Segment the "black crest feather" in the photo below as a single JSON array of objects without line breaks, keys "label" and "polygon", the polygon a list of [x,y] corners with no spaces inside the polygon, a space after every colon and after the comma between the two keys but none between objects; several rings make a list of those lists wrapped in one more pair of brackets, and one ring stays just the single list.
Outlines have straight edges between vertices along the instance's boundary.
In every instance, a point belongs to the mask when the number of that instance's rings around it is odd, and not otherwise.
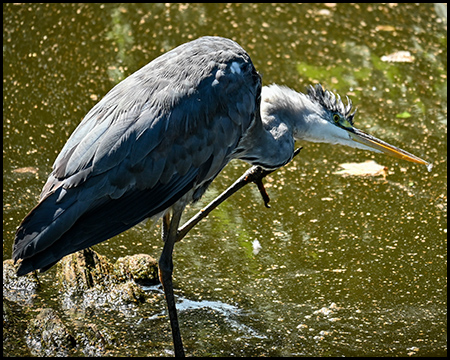
[{"label": "black crest feather", "polygon": [[341,114],[343,116],[353,125],[353,120],[356,110],[352,114],[352,104],[351,100],[347,97],[347,106],[342,102],[341,98],[338,94],[336,95],[330,91],[326,90],[318,83],[314,88],[311,84],[307,90],[307,95],[311,100],[319,103],[325,108],[332,112],[336,112]]}]

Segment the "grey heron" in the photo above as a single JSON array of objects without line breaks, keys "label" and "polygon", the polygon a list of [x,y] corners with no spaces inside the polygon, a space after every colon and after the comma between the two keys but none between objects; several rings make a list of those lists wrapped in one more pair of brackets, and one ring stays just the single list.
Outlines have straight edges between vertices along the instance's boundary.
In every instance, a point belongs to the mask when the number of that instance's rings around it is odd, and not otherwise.
[{"label": "grey heron", "polygon": [[347,105],[337,96],[318,85],[310,86],[306,94],[278,85],[262,86],[260,77],[246,51],[234,41],[219,37],[203,37],[177,47],[155,59],[117,85],[99,102],[88,113],[72,134],[56,159],[37,205],[25,218],[17,229],[13,251],[13,260],[20,263],[17,273],[23,275],[38,269],[44,272],[65,256],[111,238],[148,218],[162,216],[162,235],[164,246],[159,262],[160,279],[165,292],[176,356],[184,355],[178,322],[172,283],[172,254],[175,242],[181,239],[179,228],[182,213],[186,205],[200,199],[212,181],[232,159],[240,159],[268,171],[279,169],[293,158],[295,141],[323,142],[379,152],[430,167],[428,162],[359,130],[354,127],[351,101],[347,97]]}]

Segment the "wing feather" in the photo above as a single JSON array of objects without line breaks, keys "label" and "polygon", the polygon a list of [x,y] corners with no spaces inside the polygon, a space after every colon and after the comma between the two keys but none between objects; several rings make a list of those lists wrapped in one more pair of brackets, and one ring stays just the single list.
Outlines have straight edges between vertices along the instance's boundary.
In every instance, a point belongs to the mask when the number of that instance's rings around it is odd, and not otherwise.
[{"label": "wing feather", "polygon": [[53,169],[42,192],[40,202],[23,221],[17,230],[13,256],[14,260],[23,259],[19,273],[23,274],[35,269],[47,269],[64,256],[112,237],[145,219],[166,210],[188,193],[192,194],[190,200],[198,200],[210,183],[230,160],[240,140],[255,118],[255,112],[259,111],[257,99],[260,91],[260,79],[244,50],[231,40],[207,37],[181,46],[152,61],[116,86],[91,110],[71,136],[54,163]]}]

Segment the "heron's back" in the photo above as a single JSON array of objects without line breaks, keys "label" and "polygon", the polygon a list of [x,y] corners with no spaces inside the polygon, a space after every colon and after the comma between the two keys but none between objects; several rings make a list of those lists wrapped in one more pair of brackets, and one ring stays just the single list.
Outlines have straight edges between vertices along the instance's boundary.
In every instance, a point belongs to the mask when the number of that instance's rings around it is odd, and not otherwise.
[{"label": "heron's back", "polygon": [[245,51],[232,40],[214,37],[205,37],[180,46],[154,60],[117,85],[90,111],[71,136],[54,163],[53,169],[42,192],[40,202],[23,221],[17,230],[13,254],[14,261],[23,259],[18,274],[24,274],[36,269],[47,269],[64,256],[103,241],[122,232],[143,220],[166,210],[179,200],[190,201],[199,199],[208,185],[234,156],[234,151],[259,112],[260,79]]}]

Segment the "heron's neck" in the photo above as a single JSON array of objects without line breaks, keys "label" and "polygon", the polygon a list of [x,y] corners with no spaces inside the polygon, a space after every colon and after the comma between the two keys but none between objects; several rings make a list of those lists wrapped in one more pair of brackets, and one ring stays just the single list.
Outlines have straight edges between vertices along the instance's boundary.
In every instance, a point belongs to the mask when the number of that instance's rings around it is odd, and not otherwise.
[{"label": "heron's neck", "polygon": [[316,127],[309,125],[317,122],[317,116],[323,112],[323,109],[317,104],[311,101],[305,94],[299,93],[284,86],[270,85],[262,88],[260,113],[261,117],[260,121],[256,120],[241,142],[241,148],[246,150],[238,157],[255,165],[260,165],[264,167],[272,169],[280,167],[284,165],[292,159],[295,140],[320,141],[321,133],[317,134]]},{"label": "heron's neck", "polygon": [[257,165],[267,169],[275,169],[284,165],[292,159],[294,148],[293,128],[289,122],[283,121],[283,117],[278,114],[268,110],[266,104],[264,104],[264,89],[263,87],[260,116],[254,122],[240,142],[239,147],[240,151],[237,157],[254,165]]}]

